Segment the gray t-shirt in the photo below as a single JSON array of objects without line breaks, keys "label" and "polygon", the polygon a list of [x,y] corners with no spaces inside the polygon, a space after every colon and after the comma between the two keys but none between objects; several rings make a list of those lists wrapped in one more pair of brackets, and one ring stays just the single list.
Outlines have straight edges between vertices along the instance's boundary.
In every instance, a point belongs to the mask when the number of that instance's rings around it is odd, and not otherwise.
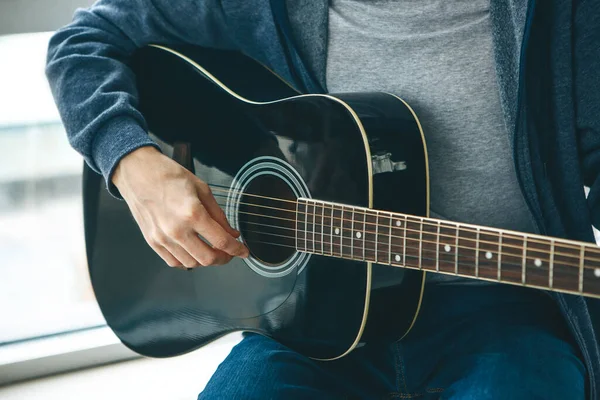
[{"label": "gray t-shirt", "polygon": [[[488,0],[330,0],[329,33],[326,76],[327,89],[330,93],[356,91],[384,91],[394,93],[409,103],[419,117],[425,134],[429,157],[431,200],[430,209],[431,217],[527,232],[535,232],[535,225],[521,193],[512,159],[508,132],[503,119],[495,70]],[[476,281],[430,274],[429,281],[463,283]]]}]

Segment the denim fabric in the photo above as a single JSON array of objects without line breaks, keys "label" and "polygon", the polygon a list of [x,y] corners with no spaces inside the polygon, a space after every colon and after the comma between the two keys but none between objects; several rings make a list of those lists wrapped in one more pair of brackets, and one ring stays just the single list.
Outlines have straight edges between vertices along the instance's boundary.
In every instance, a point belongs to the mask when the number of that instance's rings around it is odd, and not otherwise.
[{"label": "denim fabric", "polygon": [[371,344],[356,350],[348,357],[332,362],[318,362],[311,360],[264,336],[248,333],[219,367],[200,396],[200,400],[221,399],[378,399],[387,398],[410,399],[513,399],[577,400],[585,397],[585,368],[577,349],[554,302],[544,293],[521,288],[495,285],[466,287],[439,284],[428,287],[419,319],[410,334],[400,342],[385,345]]}]

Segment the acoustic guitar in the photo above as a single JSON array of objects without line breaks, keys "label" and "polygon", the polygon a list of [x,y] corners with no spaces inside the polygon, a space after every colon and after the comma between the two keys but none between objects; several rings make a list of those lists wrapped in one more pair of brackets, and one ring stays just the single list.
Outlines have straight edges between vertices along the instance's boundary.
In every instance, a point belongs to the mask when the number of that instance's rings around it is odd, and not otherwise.
[{"label": "acoustic guitar", "polygon": [[235,258],[226,265],[185,270],[168,267],[146,243],[125,202],[114,198],[105,190],[102,178],[86,167],[84,173],[84,210],[86,249],[93,289],[106,321],[122,342],[134,351],[150,357],[167,357],[189,352],[231,331],[252,331],[267,335],[310,357],[323,360],[336,359],[369,342],[399,340],[409,332],[419,314],[426,273],[436,273],[600,298],[600,249],[592,244],[429,218],[428,163],[425,140],[418,118],[406,102],[390,93],[301,94],[261,64],[238,53],[197,48],[149,46],[139,51],[131,65],[138,79],[139,107],[147,122],[149,134],[167,154],[191,170],[211,187],[213,194],[251,253],[247,259]]}]

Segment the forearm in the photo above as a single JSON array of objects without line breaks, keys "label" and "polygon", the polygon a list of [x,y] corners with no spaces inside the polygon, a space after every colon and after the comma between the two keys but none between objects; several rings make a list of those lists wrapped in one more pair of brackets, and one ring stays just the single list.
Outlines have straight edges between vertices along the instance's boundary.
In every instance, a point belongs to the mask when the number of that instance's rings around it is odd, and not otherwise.
[{"label": "forearm", "polygon": [[131,57],[137,49],[151,43],[175,44],[184,43],[226,48],[232,47],[226,38],[224,21],[216,0],[200,0],[170,4],[165,0],[102,0],[89,9],[77,11],[71,24],[58,31],[50,41],[48,55],[47,76],[70,142],[73,148],[81,154],[92,169],[103,174],[113,194],[118,193],[110,183],[111,176],[120,159],[141,146],[157,146],[147,135],[145,122],[137,107],[138,100],[134,74],[128,65]]}]

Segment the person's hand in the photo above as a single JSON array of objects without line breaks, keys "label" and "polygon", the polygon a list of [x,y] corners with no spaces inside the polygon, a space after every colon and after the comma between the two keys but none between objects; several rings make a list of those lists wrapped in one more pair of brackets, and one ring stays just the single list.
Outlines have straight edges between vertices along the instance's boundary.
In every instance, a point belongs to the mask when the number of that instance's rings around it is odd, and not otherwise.
[{"label": "person's hand", "polygon": [[[230,227],[222,210],[218,205],[208,185],[179,164],[152,147],[142,147],[121,158],[111,179],[128,205],[148,244],[169,266],[190,268],[199,266],[220,265],[229,262],[233,256],[248,257],[248,248],[236,239],[240,233]],[[202,236],[210,245],[203,241],[198,235]]]}]

